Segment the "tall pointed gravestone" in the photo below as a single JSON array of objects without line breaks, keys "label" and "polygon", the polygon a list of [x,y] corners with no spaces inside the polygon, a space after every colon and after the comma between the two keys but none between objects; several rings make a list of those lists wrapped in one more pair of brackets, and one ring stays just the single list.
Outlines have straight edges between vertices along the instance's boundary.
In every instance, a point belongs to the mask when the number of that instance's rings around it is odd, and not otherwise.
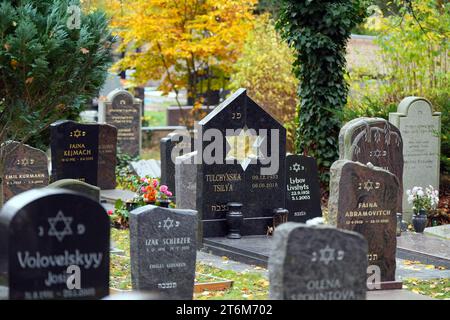
[{"label": "tall pointed gravestone", "polygon": [[247,95],[245,89],[240,89],[200,121],[194,143],[194,148],[197,152],[196,164],[199,164],[197,175],[197,209],[202,220],[203,237],[218,237],[225,236],[228,232],[226,216],[228,210],[227,203],[234,202],[242,203],[243,223],[241,230],[242,235],[266,235],[268,227],[273,224],[273,209],[285,207],[285,177],[286,129],[251,99]]},{"label": "tall pointed gravestone", "polygon": [[116,152],[117,130],[113,126],[102,124],[84,124],[71,121],[58,121],[51,125],[52,181],[64,179],[76,179],[99,187],[103,189],[114,189],[116,185],[115,167],[116,161]]},{"label": "tall pointed gravestone", "polygon": [[[407,97],[400,102],[396,113],[390,113],[389,117],[389,121],[399,128],[403,139],[403,153],[405,164],[403,175],[403,184],[404,190],[412,189],[415,186],[420,186],[424,188],[432,185],[435,189],[439,189],[440,171],[440,160],[441,114],[433,111],[432,105],[428,100],[418,97]],[[408,203],[406,193],[404,193],[402,198],[405,215],[405,219],[410,221],[412,214],[412,205]]]},{"label": "tall pointed gravestone", "polygon": [[3,183],[2,187],[3,191],[1,204],[4,203],[13,197],[25,191],[37,188],[41,188],[47,186],[49,182],[48,161],[47,155],[43,151],[21,143],[13,141],[4,144],[1,152],[4,157],[4,164],[2,181]]},{"label": "tall pointed gravestone", "polygon": [[110,124],[118,129],[118,146],[121,152],[129,155],[133,157],[139,156],[142,142],[141,135],[141,131],[142,101],[134,98],[132,94],[125,90],[117,89],[108,94],[106,102],[101,102],[99,105],[99,122]]},{"label": "tall pointed gravestone", "polygon": [[402,183],[403,175],[403,147],[402,136],[398,128],[382,118],[358,118],[349,122],[342,127],[339,136],[339,151],[341,160],[345,159],[358,162],[365,164],[369,163],[387,170],[397,176],[400,186],[398,190],[399,194],[399,200],[396,212],[402,212],[402,207],[401,198],[403,191]]},{"label": "tall pointed gravestone", "polygon": [[398,190],[400,186],[397,177],[388,171],[381,168],[364,165],[360,163],[347,160],[338,160],[331,167],[329,211],[325,216],[327,223],[338,228],[354,231],[363,235],[368,243],[368,262],[375,273],[376,279],[374,289],[386,289],[401,288],[401,282],[395,282],[396,258],[396,228],[397,224],[396,213],[399,195]]},{"label": "tall pointed gravestone", "polygon": [[71,191],[44,188],[25,192],[7,202],[0,213],[0,291],[4,294],[3,298],[17,300],[101,299],[109,294],[109,273],[110,221],[105,209],[96,201]]},{"label": "tall pointed gravestone", "polygon": [[364,300],[366,296],[367,242],[359,233],[339,230],[328,226],[308,226],[304,224],[288,222],[278,227],[274,236],[274,245],[268,262],[270,287],[268,298],[278,300]]}]

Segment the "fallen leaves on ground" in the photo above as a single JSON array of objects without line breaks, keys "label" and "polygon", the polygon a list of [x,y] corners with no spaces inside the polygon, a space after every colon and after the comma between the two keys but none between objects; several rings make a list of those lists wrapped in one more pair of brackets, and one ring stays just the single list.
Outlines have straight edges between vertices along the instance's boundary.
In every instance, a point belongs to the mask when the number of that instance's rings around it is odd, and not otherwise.
[{"label": "fallen leaves on ground", "polygon": [[404,286],[402,287],[415,293],[429,296],[438,299],[450,299],[450,279],[446,278],[438,279],[425,280],[421,280],[416,278],[403,279]]}]

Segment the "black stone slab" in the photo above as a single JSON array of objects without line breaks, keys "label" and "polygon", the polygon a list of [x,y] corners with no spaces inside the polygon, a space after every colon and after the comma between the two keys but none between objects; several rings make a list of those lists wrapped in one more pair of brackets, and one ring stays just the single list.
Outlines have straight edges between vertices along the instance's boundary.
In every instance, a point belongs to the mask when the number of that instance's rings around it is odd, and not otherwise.
[{"label": "black stone slab", "polygon": [[131,266],[133,289],[137,290],[154,292],[168,299],[193,299],[197,245],[196,241],[197,231],[197,212],[192,210],[186,210],[168,209],[149,205],[132,211],[130,215],[130,234]]},{"label": "black stone slab", "polygon": [[[221,163],[210,164],[203,162],[198,166],[197,177],[197,209],[203,222],[203,237],[217,237],[224,236],[228,233],[225,217],[228,209],[226,204],[230,202],[242,203],[244,219],[242,230],[242,235],[259,235],[266,234],[268,229],[273,223],[273,209],[285,207],[285,153],[286,129],[247,96],[245,89],[240,89],[222,104],[217,107],[199,123],[202,136],[210,129],[220,132],[222,139],[216,142],[221,148]],[[200,135],[198,131],[194,144],[199,157],[212,153],[210,143],[213,138],[197,141]],[[261,169],[271,167],[265,162],[271,155],[277,161],[277,169],[270,173],[266,172],[262,173]],[[271,147],[273,143],[275,154],[271,154]],[[271,136],[275,131],[278,135]],[[229,130],[236,130],[232,134]],[[265,151],[263,145],[267,146]]]},{"label": "black stone slab", "polygon": [[286,193],[286,208],[289,212],[289,221],[296,222],[300,222],[304,223],[308,220],[322,216],[321,205],[321,197],[316,160],[314,158],[301,155],[288,155],[286,158],[286,168],[287,172],[286,179],[287,188]]},{"label": "black stone slab", "polygon": [[52,164],[52,181],[64,179],[76,179],[93,185],[97,185],[98,173],[98,156],[99,134],[99,126],[96,124],[83,124],[70,121],[59,121],[51,124],[51,142]]},{"label": "black stone slab", "polygon": [[[71,191],[46,188],[24,192],[7,202],[0,213],[0,286],[8,287],[9,291],[6,298],[23,300],[62,299],[99,299],[109,295],[109,260],[110,238],[110,222],[107,213],[99,203],[80,194]],[[74,274],[68,267],[79,268],[80,288],[72,289],[67,285],[77,283],[72,279],[66,279]]]}]

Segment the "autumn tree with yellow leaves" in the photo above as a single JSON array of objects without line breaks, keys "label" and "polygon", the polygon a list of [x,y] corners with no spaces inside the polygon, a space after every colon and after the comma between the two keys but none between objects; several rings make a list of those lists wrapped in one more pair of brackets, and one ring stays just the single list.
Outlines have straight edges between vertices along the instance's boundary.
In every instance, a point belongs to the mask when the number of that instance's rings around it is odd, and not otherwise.
[{"label": "autumn tree with yellow leaves", "polygon": [[134,82],[141,84],[151,80],[163,79],[159,88],[166,94],[173,91],[178,95],[180,89],[187,89],[189,100],[198,102],[205,93],[227,87],[228,81],[233,71],[233,65],[239,56],[248,32],[252,29],[253,21],[253,10],[257,0],[188,0],[184,1],[168,0],[116,0],[107,2],[107,8],[110,12],[112,17],[112,27],[122,41],[119,50],[128,52],[124,58],[116,64],[116,70],[135,69]]}]

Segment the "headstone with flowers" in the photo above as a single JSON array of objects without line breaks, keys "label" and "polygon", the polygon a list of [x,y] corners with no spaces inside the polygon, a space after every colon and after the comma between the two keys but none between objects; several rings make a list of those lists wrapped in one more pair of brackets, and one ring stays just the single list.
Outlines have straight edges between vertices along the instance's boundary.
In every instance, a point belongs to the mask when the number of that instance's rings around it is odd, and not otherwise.
[{"label": "headstone with flowers", "polygon": [[427,224],[428,220],[428,215],[432,210],[436,208],[439,202],[439,191],[435,189],[431,185],[425,188],[419,186],[415,186],[410,190],[409,188],[406,193],[408,204],[412,206],[414,214],[412,218],[412,222],[414,227],[414,230],[419,233],[423,232]]},{"label": "headstone with flowers", "polygon": [[135,209],[148,205],[154,205],[167,208],[174,206],[172,201],[173,193],[166,185],[160,183],[160,179],[148,177],[141,178],[132,179],[131,185],[132,184],[131,188],[135,193],[134,197],[125,201],[121,199],[116,200],[114,211],[110,212],[109,213],[113,221],[113,224],[117,227],[128,227],[129,212]]}]

